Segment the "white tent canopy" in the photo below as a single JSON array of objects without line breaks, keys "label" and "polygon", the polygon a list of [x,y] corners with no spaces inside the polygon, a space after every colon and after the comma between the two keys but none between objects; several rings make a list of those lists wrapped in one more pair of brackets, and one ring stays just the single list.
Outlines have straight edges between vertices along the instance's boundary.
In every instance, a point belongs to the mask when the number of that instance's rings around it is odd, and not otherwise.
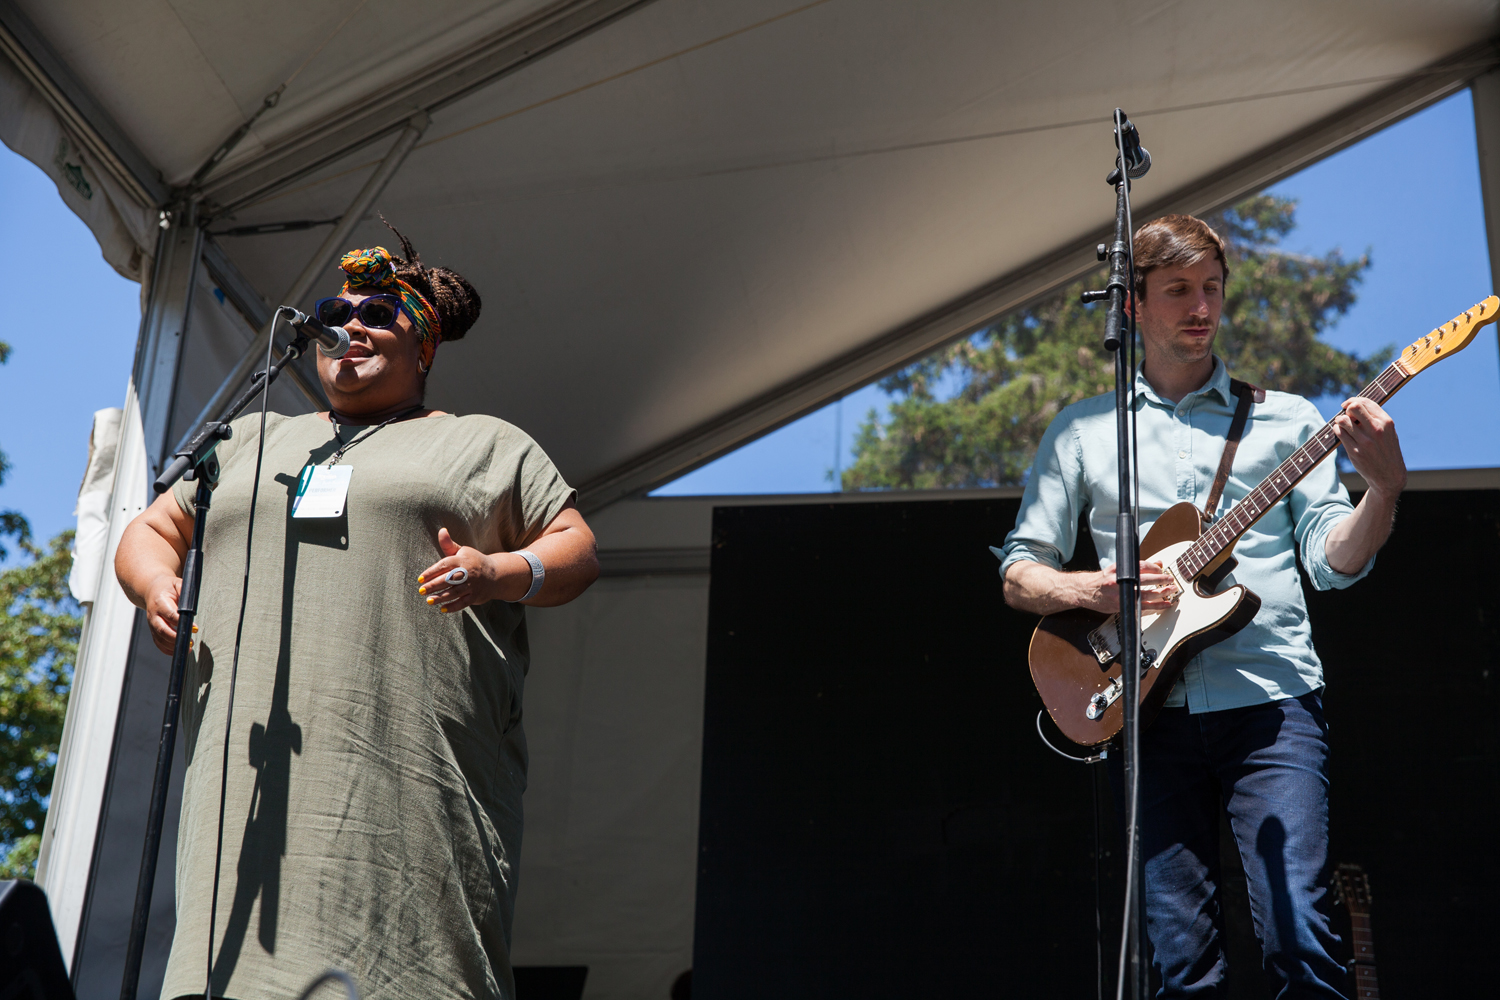
[{"label": "white tent canopy", "polygon": [[[1117,4],[862,0],[278,0],[239,5],[188,0],[0,0],[0,138],[49,172],[120,273],[142,281],[145,310],[118,454],[102,567],[151,470],[254,366],[270,304],[303,306],[338,287],[334,261],[344,248],[394,242],[376,213],[401,227],[427,259],[462,271],[485,298],[483,317],[467,338],[439,350],[427,400],[442,409],[500,415],[528,430],[611,524],[661,524],[621,503],[1086,273],[1113,220],[1109,112],[1130,111],[1156,164],[1135,187],[1138,219],[1163,210],[1206,211],[1252,192],[1473,83],[1486,203],[1500,193],[1500,85],[1496,3],[1477,0]],[[47,837],[49,890],[69,955],[85,927],[111,927],[102,896],[134,892],[129,860],[131,824],[111,818],[149,772],[164,669],[107,574],[89,619]],[[637,612],[675,590],[619,584],[537,633],[597,636],[568,677],[628,668],[655,654],[627,653],[608,621],[644,637]],[[695,813],[697,760],[680,724],[702,674],[697,640],[676,643],[680,660],[651,674],[674,691],[672,790],[646,780],[638,794],[672,798],[675,817]],[[275,407],[304,411],[319,395],[307,381],[277,386]],[[706,578],[679,605],[661,621],[697,621],[705,608]],[[671,899],[689,898],[693,858],[673,859]],[[550,840],[527,842],[555,866],[588,864]],[[563,964],[577,957],[564,946],[535,945],[518,915],[518,940]],[[661,973],[683,957],[678,939],[651,959]],[[692,832],[651,830],[642,840],[690,844]],[[552,731],[534,744],[587,758]],[[567,715],[551,702],[538,705],[538,721]],[[615,548],[645,551],[624,528]],[[625,576],[661,566],[642,555]]]},{"label": "white tent canopy", "polygon": [[[460,269],[485,296],[485,314],[469,339],[440,352],[430,396],[441,408],[504,415],[535,434],[593,506],[659,483],[942,342],[1093,263],[1089,247],[1111,219],[1107,114],[1117,104],[1132,112],[1157,163],[1136,198],[1200,209],[1254,189],[1464,84],[1492,63],[1493,3],[1163,4],[1147,10],[1100,2],[1021,5],[971,2],[603,0],[399,3],[395,0],[316,0],[252,5],[78,2],[19,5],[76,79],[160,176],[153,191],[183,184],[283,80],[291,83],[202,187],[210,233],[255,224],[340,217],[408,119],[424,111],[431,123],[372,208],[400,226],[429,258]],[[219,238],[226,254],[268,301],[284,295],[328,231]],[[346,245],[392,241],[377,219],[365,218]],[[330,259],[301,303],[336,286]]]}]

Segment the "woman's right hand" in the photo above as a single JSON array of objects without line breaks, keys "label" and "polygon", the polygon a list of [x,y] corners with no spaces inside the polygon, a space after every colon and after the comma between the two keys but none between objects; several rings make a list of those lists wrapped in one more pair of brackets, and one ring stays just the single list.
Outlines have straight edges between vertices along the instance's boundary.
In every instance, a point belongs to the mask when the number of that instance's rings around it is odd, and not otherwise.
[{"label": "woman's right hand", "polygon": [[114,562],[117,578],[129,601],[147,612],[148,625],[154,643],[159,650],[170,655],[174,651],[182,570],[194,522],[181,508],[170,491],[162,494],[127,526],[119,542]]},{"label": "woman's right hand", "polygon": [[157,648],[168,655],[173,654],[177,635],[176,628],[179,620],[178,605],[182,582],[181,578],[171,574],[162,574],[151,581],[145,590],[144,597],[148,623],[153,641]]}]

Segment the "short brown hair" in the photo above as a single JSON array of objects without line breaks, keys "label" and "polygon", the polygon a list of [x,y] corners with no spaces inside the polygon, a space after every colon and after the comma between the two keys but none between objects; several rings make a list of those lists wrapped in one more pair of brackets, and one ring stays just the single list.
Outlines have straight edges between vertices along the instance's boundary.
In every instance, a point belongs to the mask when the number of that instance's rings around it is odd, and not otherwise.
[{"label": "short brown hair", "polygon": [[1159,267],[1190,267],[1212,255],[1220,261],[1226,283],[1230,273],[1223,238],[1199,218],[1188,215],[1174,214],[1161,217],[1145,224],[1136,231],[1134,239],[1135,289],[1138,296],[1145,297],[1146,275]]}]

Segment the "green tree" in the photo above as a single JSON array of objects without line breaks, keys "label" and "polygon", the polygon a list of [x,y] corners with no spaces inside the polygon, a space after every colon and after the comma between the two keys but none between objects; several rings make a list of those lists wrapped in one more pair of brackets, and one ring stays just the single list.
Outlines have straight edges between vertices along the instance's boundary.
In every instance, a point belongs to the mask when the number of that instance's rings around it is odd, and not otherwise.
[{"label": "green tree", "polygon": [[[1079,292],[1098,283],[1092,276],[881,381],[882,388],[895,396],[884,424],[873,409],[857,434],[853,463],[841,476],[844,490],[991,486],[1021,484],[1047,425],[1063,406],[1113,389],[1113,358],[1101,350],[1105,306],[1079,304]],[[1370,262],[1368,255],[1350,260],[1334,250],[1323,257],[1306,257],[1279,250],[1278,244],[1295,226],[1295,201],[1260,194],[1206,219],[1226,240],[1231,274],[1215,351],[1237,377],[1268,388],[1313,396],[1358,391],[1384,367],[1393,352],[1388,348],[1362,359],[1318,339],[1355,303],[1355,290]]]},{"label": "green tree", "polygon": [[[30,561],[0,573],[0,878],[33,877],[42,827],[51,788],[81,624],[78,608],[67,587],[71,563],[72,530],[57,535],[44,550],[32,543],[29,522],[17,511],[0,511],[0,561],[9,558],[8,538]],[[11,466],[0,451],[0,485]],[[0,365],[8,360],[10,346],[0,341]]]},{"label": "green tree", "polygon": [[45,549],[37,546],[22,532],[16,542],[30,561],[0,573],[0,855],[0,878],[32,877],[46,808],[52,784],[82,620],[67,585],[73,532],[68,530],[53,538]]}]

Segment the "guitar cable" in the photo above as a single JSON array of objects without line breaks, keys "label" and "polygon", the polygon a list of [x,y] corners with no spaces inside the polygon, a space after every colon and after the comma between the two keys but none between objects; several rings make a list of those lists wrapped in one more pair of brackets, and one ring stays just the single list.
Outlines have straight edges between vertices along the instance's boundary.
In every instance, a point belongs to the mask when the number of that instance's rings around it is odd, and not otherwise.
[{"label": "guitar cable", "polygon": [[[273,358],[276,325],[283,316],[279,309],[273,317],[266,357],[266,377],[261,394],[260,430],[247,524],[243,580],[227,697],[225,730],[215,855],[208,927],[207,962],[204,1000],[213,1000],[212,981],[218,894],[221,877],[222,851],[229,762],[229,752],[239,659],[248,598],[253,537],[264,452],[270,382],[269,373]],[[360,1000],[360,994],[352,977],[341,969],[329,968],[311,981],[297,999],[306,1000],[324,984],[337,983],[343,986],[347,1000]]]},{"label": "guitar cable", "polygon": [[1042,727],[1042,719],[1046,710],[1039,710],[1036,719],[1036,729],[1041,740],[1053,753],[1071,762],[1083,764],[1092,764],[1100,762],[1106,759],[1108,753],[1107,748],[1102,750],[1096,755],[1085,757],[1078,757],[1067,753],[1057,748],[1046,736]]},{"label": "guitar cable", "polygon": [[[242,587],[228,687],[214,866],[208,927],[206,982],[204,1000],[212,1000],[212,977],[214,966],[214,940],[222,860],[222,852],[229,763],[229,752],[239,659],[249,590],[253,535],[264,451],[271,369],[276,327],[282,317],[279,309],[273,316],[267,344],[265,378],[261,393],[260,430],[246,531],[246,541]],[[308,988],[309,993],[324,981],[326,974]],[[352,989],[352,981],[345,986]]]}]

